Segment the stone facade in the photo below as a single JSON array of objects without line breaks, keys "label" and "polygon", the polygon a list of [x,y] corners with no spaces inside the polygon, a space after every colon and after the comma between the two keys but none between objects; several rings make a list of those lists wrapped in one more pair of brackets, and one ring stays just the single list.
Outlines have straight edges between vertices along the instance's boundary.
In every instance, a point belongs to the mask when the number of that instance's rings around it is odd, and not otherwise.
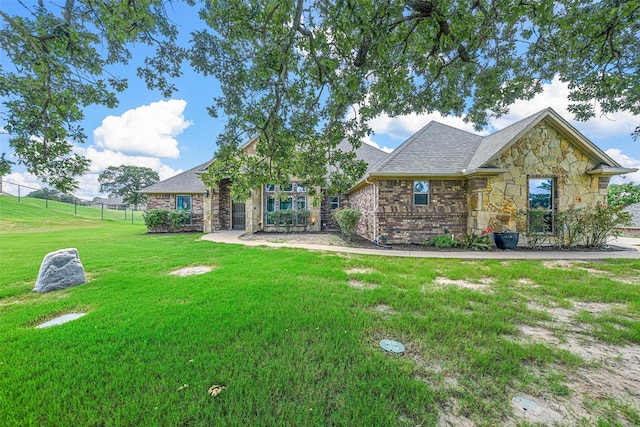
[{"label": "stone facade", "polygon": [[377,207],[376,200],[377,187],[375,182],[371,184],[367,184],[349,195],[349,200],[350,208],[358,210],[361,212],[361,217],[356,229],[356,234],[357,234],[369,240],[377,240],[379,235],[376,231],[376,211]]},{"label": "stone facade", "polygon": [[204,223],[204,211],[203,194],[149,194],[147,201],[147,209],[149,210],[153,209],[174,210],[176,209],[176,200],[177,196],[191,196],[191,205],[192,209],[191,214],[191,224],[183,227],[184,231],[202,231]]},{"label": "stone facade", "polygon": [[231,229],[231,209],[232,205],[231,199],[230,184],[230,180],[222,180],[215,188],[209,189],[209,196],[205,198],[204,218],[204,222],[202,230],[207,233],[218,231]]},{"label": "stone facade", "polygon": [[577,208],[598,203],[606,204],[608,178],[585,173],[597,165],[582,149],[567,139],[554,128],[542,121],[523,137],[507,149],[494,164],[499,168],[507,169],[506,172],[493,176],[470,179],[468,198],[469,211],[468,224],[469,231],[479,234],[488,227],[500,232],[507,227],[516,231],[523,231],[526,227],[526,218],[521,214],[529,208],[529,180],[533,178],[553,178],[554,188],[554,202],[555,210],[563,210],[572,206]]},{"label": "stone facade", "polygon": [[[332,212],[331,206],[330,197],[327,196],[322,199],[321,206],[321,226],[323,231],[339,231],[340,229],[337,223],[333,217]],[[338,196],[338,208],[345,208],[350,206],[348,197],[345,195]]]}]

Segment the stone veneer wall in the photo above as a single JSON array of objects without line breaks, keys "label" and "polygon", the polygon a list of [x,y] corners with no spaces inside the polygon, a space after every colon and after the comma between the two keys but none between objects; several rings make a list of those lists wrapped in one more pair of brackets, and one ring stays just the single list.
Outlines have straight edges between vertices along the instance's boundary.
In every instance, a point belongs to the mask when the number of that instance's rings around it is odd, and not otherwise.
[{"label": "stone veneer wall", "polygon": [[[321,215],[322,231],[339,231],[340,229],[337,223],[333,217],[332,212],[330,209],[330,197],[326,196],[322,199],[321,206]],[[339,207],[344,208],[349,207],[349,199],[344,195],[339,195]]]},{"label": "stone veneer wall", "polygon": [[467,223],[467,182],[460,180],[429,180],[430,186],[430,200],[427,206],[417,206],[413,204],[413,187],[414,179],[410,180],[389,180],[377,182],[378,188],[378,208],[376,213],[377,219],[376,224],[380,235],[387,235],[387,243],[412,243],[421,244],[427,239],[443,233],[447,230],[459,239],[465,238]]},{"label": "stone veneer wall", "polygon": [[219,182],[218,186],[211,192],[212,197],[211,207],[212,231],[231,230],[231,202],[230,181],[225,179]]},{"label": "stone veneer wall", "polygon": [[596,166],[595,161],[591,159],[577,146],[572,143],[548,124],[541,122],[526,135],[508,149],[495,163],[498,167],[508,169],[506,173],[492,177],[471,179],[468,194],[470,212],[468,226],[471,232],[480,233],[488,227],[500,232],[505,226],[520,232],[525,230],[525,218],[516,213],[528,210],[528,178],[554,178],[556,209],[561,211],[571,206],[580,207],[597,203],[606,203],[609,178],[590,175],[584,173]]},{"label": "stone veneer wall", "polygon": [[374,235],[375,211],[377,207],[375,203],[376,199],[375,195],[377,190],[377,183],[371,183],[373,184],[368,184],[349,195],[349,208],[358,210],[362,213],[361,218],[357,226],[356,233],[366,239],[371,240],[377,239],[380,236]]},{"label": "stone veneer wall", "polygon": [[176,196],[181,195],[190,195],[192,199],[192,222],[190,226],[185,226],[184,231],[203,231],[204,227],[204,207],[202,194],[149,194],[147,202],[147,210],[153,209],[176,210]]}]

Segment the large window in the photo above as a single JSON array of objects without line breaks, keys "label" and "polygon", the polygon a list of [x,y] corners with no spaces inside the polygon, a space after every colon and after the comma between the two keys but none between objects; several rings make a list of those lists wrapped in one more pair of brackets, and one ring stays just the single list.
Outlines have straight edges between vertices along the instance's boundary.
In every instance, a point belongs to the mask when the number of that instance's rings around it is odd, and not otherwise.
[{"label": "large window", "polygon": [[300,184],[294,183],[290,183],[283,185],[265,184],[265,223],[267,226],[282,225],[305,225],[308,214],[306,214],[307,200],[306,188]]},{"label": "large window", "polygon": [[429,181],[414,181],[414,205],[429,205]]},{"label": "large window", "polygon": [[553,228],[554,199],[555,193],[554,182],[553,178],[530,178],[528,187],[529,201],[529,223],[530,231],[535,232],[551,232]]},{"label": "large window", "polygon": [[183,210],[189,212],[189,223],[184,225],[191,225],[192,199],[190,195],[178,195],[176,198],[176,210],[181,211]]}]

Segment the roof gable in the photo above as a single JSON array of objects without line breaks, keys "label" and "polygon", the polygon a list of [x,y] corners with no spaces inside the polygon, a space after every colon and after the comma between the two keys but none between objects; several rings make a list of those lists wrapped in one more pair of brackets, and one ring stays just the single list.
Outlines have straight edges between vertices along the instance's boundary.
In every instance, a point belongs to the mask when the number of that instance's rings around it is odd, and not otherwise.
[{"label": "roof gable", "polygon": [[596,162],[615,168],[620,168],[620,165],[607,155],[551,108],[547,108],[484,138],[470,162],[467,168],[469,173],[479,168],[488,167],[508,149],[541,122],[546,121],[565,137],[580,148],[584,153]]},{"label": "roof gable", "polygon": [[432,121],[417,132],[401,145],[385,159],[370,170],[371,175],[438,175],[458,173],[465,169],[482,140],[482,136],[474,134],[439,123]]}]

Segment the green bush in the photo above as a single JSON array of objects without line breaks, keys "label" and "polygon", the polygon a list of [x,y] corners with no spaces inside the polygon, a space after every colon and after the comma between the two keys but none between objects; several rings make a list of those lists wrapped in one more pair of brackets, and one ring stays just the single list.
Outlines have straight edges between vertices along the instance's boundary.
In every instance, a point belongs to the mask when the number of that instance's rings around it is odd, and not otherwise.
[{"label": "green bush", "polygon": [[434,246],[438,248],[451,248],[457,246],[459,242],[454,238],[450,235],[443,234],[426,240],[424,243],[425,246]]},{"label": "green bush", "polygon": [[337,209],[333,211],[333,216],[340,228],[342,232],[348,240],[351,240],[354,236],[357,225],[362,215],[360,211],[353,209],[343,208],[341,209]]},{"label": "green bush", "polygon": [[172,211],[160,209],[152,209],[143,213],[143,218],[149,232],[161,232],[178,231],[185,225],[189,223],[190,217],[190,212],[182,210],[174,210]]},{"label": "green bush", "polygon": [[585,212],[585,219],[584,242],[586,246],[593,247],[599,247],[604,245],[609,237],[617,237],[621,235],[621,231],[617,228],[630,225],[632,221],[632,217],[630,213],[624,210],[623,206],[612,207],[608,207],[598,204],[596,206],[583,208]]},{"label": "green bush", "polygon": [[481,235],[477,235],[473,233],[471,234],[466,234],[465,241],[460,244],[464,249],[479,250],[487,250],[491,249],[492,245],[490,241],[489,236],[486,232]]},{"label": "green bush", "polygon": [[169,221],[172,227],[175,229],[181,228],[182,226],[187,225],[190,221],[190,212],[183,210],[175,210],[169,212]]},{"label": "green bush", "polygon": [[165,231],[166,227],[170,223],[169,216],[169,211],[161,209],[152,209],[143,213],[144,222],[147,227],[148,231],[156,232]]}]

